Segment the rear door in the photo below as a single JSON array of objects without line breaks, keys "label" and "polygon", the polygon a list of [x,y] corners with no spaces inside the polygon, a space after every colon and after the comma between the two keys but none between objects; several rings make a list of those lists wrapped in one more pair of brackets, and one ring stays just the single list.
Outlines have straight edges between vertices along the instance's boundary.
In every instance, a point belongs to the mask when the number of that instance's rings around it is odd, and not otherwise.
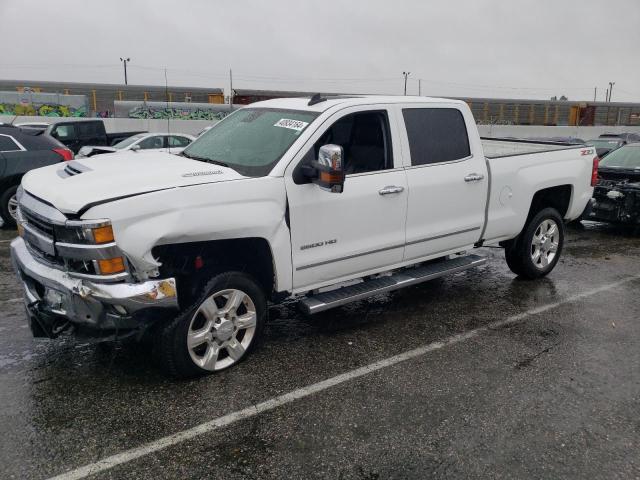
[{"label": "rear door", "polygon": [[[407,189],[406,176],[402,166],[399,146],[392,139],[397,138],[397,121],[386,107],[361,106],[346,109],[335,114],[314,134],[301,153],[301,158],[290,165],[285,176],[290,218],[294,289],[308,289],[355,277],[401,262],[404,248]],[[319,148],[326,144],[337,144],[344,148],[346,176],[343,193],[326,192],[297,174],[302,165],[316,158]]]},{"label": "rear door", "polygon": [[407,105],[403,107],[401,124],[405,132],[403,138],[406,163],[409,194],[407,214],[405,260],[413,260],[471,247],[481,238],[488,188],[488,176],[483,155],[473,155],[474,151],[482,151],[478,145],[470,145],[466,124],[473,124],[471,113],[462,111],[453,105],[431,106]]}]

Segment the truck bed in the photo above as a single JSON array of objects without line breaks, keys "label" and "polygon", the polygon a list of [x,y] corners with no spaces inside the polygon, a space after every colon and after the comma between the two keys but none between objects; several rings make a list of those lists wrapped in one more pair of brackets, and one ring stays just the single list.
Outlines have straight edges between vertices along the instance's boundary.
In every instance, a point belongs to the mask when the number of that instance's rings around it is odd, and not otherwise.
[{"label": "truck bed", "polygon": [[481,137],[484,153],[487,158],[497,158],[509,156],[530,154],[577,148],[584,144],[576,144],[552,142],[528,140],[522,139],[499,138]]}]

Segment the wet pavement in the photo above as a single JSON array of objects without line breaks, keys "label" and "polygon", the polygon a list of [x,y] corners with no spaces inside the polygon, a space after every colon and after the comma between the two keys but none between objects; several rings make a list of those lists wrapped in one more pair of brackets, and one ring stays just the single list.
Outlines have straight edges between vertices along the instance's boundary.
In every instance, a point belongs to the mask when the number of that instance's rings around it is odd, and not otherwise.
[{"label": "wet pavement", "polygon": [[[640,274],[640,231],[586,222],[586,226],[570,228],[561,262],[548,278],[533,282],[517,280],[507,269],[500,249],[480,249],[490,260],[487,266],[310,317],[300,316],[292,305],[272,308],[262,344],[244,363],[220,374],[189,382],[166,379],[153,362],[147,346],[119,345],[110,350],[72,340],[34,340],[25,324],[19,286],[11,271],[8,250],[9,230],[0,232],[0,478],[49,478],[301,388],[433,342],[445,342],[454,335],[479,332],[455,343],[362,376],[98,473],[91,478],[238,478],[321,478],[354,479],[416,478],[640,478],[640,278],[628,280]],[[516,316],[517,321],[496,328],[496,322]]]}]

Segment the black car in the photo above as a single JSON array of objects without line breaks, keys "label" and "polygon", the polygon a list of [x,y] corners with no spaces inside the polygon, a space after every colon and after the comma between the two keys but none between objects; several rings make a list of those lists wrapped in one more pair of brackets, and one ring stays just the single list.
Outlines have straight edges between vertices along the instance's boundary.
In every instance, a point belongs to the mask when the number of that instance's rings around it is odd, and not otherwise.
[{"label": "black car", "polygon": [[621,140],[624,144],[635,143],[640,142],[640,134],[629,132],[622,132],[620,133],[604,133],[599,136],[600,139],[617,139]]},{"label": "black car", "polygon": [[586,145],[595,146],[597,155],[602,159],[611,152],[625,145],[626,144],[622,139],[613,137],[607,137],[601,138],[586,141]]},{"label": "black car", "polygon": [[76,154],[78,153],[81,147],[89,145],[94,146],[110,146],[115,144],[138,133],[147,133],[143,131],[134,131],[111,133],[107,133],[103,121],[99,119],[95,120],[66,120],[58,122],[48,127],[44,132],[60,141]]},{"label": "black car", "polygon": [[73,153],[57,140],[34,129],[22,128],[6,125],[0,125],[0,215],[4,226],[16,226],[16,212],[17,204],[15,195],[23,175],[30,170],[73,159]]},{"label": "black car", "polygon": [[581,145],[585,143],[583,139],[576,137],[566,136],[555,136],[553,137],[530,137],[529,140],[538,142],[551,143],[573,145]]},{"label": "black car", "polygon": [[632,143],[613,151],[601,160],[598,170],[598,179],[594,191],[593,197],[584,212],[582,218],[586,220],[591,220],[639,225],[640,221],[640,143]]}]

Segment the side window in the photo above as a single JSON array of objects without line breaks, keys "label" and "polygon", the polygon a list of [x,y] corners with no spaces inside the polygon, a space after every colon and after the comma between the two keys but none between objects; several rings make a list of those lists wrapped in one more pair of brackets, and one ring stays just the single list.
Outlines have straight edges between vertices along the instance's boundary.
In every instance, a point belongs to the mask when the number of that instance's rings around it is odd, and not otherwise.
[{"label": "side window", "polygon": [[470,150],[467,131],[463,116],[459,110],[451,108],[417,108],[413,109],[402,109],[409,142],[412,165],[425,165],[462,159],[470,155]]},{"label": "side window", "polygon": [[21,149],[11,136],[5,135],[0,135],[0,152],[4,152],[17,151],[21,150]]},{"label": "side window", "polygon": [[92,122],[81,122],[77,124],[78,128],[78,135],[83,138],[96,136],[98,133],[98,128],[96,123]]},{"label": "side window", "polygon": [[57,125],[52,131],[52,136],[61,140],[68,140],[76,138],[75,130],[73,125]]},{"label": "side window", "polygon": [[159,149],[163,148],[163,136],[153,136],[147,138],[143,140],[138,143],[141,149]]},{"label": "side window", "polygon": [[305,156],[305,161],[317,158],[320,147],[326,144],[336,144],[343,147],[345,156],[345,174],[353,174],[378,171],[393,168],[393,163],[388,118],[386,111],[370,111],[347,115],[334,123],[314,145],[313,149]]},{"label": "side window", "polygon": [[191,141],[189,138],[180,136],[169,136],[168,139],[168,143],[169,147],[186,147]]}]

